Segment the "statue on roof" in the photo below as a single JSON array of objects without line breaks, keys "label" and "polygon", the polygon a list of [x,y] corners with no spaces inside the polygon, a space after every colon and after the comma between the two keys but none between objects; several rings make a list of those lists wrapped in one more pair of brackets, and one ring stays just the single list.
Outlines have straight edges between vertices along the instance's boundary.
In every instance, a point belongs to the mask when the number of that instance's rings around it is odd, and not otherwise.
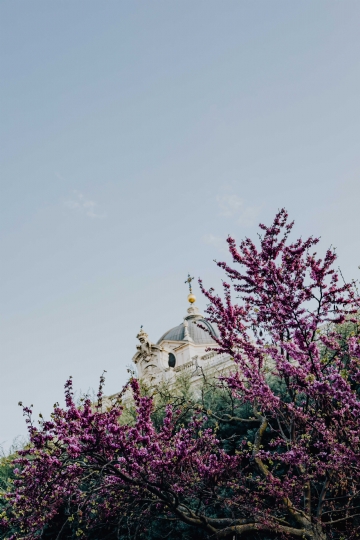
[{"label": "statue on roof", "polygon": [[152,343],[149,339],[148,334],[144,331],[142,325],[139,332],[136,336],[140,343],[136,346],[137,352],[132,360],[137,363],[141,360],[146,362],[149,362],[154,354],[154,349],[159,349],[159,347]]}]

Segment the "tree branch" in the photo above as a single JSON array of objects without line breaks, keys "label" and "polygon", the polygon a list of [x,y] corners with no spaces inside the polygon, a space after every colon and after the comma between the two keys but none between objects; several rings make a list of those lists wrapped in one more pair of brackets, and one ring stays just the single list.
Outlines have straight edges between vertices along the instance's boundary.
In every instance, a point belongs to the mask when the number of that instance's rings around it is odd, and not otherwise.
[{"label": "tree branch", "polygon": [[218,532],[211,537],[214,540],[219,540],[229,538],[235,535],[241,535],[252,531],[256,531],[277,532],[294,536],[300,538],[304,538],[312,540],[314,536],[305,529],[298,529],[291,527],[280,525],[275,525],[273,527],[259,523],[248,523],[250,524],[239,525],[228,527]]}]

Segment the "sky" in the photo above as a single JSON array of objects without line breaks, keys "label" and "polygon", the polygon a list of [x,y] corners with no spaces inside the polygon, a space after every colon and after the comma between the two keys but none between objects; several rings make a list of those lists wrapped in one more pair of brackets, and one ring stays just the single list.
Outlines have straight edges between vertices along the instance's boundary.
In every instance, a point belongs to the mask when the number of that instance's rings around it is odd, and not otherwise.
[{"label": "sky", "polygon": [[[19,401],[34,405],[34,414],[48,415],[55,401],[63,402],[63,385],[70,374],[78,393],[96,388],[102,371],[106,369],[106,394],[118,392],[126,381],[141,324],[154,342],[168,329],[179,324],[187,311],[186,276],[202,277],[206,286],[220,288],[222,274],[213,261],[227,259],[225,239],[231,233],[239,242],[246,236],[256,239],[258,222],[270,223],[279,207],[287,207],[298,236],[321,236],[320,253],[333,244],[337,249],[339,264],[346,279],[359,278],[360,188],[360,2],[354,1],[222,0],[93,1],[2,0],[0,7],[0,341],[1,376],[0,407],[0,443],[6,452],[16,437],[27,435]],[[200,310],[207,306],[195,284]]]}]

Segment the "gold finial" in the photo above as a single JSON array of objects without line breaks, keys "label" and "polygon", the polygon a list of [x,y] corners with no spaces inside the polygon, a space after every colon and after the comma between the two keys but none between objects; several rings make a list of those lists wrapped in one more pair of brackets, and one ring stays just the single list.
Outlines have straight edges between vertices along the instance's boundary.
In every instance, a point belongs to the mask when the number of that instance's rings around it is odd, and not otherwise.
[{"label": "gold finial", "polygon": [[195,277],[191,277],[189,273],[188,276],[188,277],[184,284],[187,284],[188,282],[189,288],[189,292],[188,299],[189,303],[193,304],[196,300],[196,296],[192,293],[192,288],[191,283],[194,278]]}]

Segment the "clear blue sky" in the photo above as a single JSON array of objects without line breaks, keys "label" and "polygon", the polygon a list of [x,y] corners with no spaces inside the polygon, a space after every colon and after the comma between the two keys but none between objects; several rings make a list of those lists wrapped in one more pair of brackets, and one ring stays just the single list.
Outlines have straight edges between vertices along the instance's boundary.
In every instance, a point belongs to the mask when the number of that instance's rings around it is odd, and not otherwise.
[{"label": "clear blue sky", "polygon": [[322,236],[322,250],[331,244],[337,246],[339,261],[346,278],[359,277],[360,189],[360,1],[216,0],[98,1],[1,0],[0,9],[0,158],[1,339],[0,441],[7,447],[15,436],[26,432],[18,403],[19,399],[48,415],[53,402],[62,400],[62,387],[71,373],[77,389],[95,388],[103,368],[107,370],[107,393],[117,392],[127,378],[126,368],[135,350],[136,334],[142,323],[154,342],[169,328],[181,322],[186,310],[186,275],[202,276],[207,285],[219,285],[221,275],[211,260],[223,258],[224,240],[229,232],[239,240],[246,235],[255,236],[258,221],[269,222],[278,208],[285,206],[296,221],[297,234]]}]

